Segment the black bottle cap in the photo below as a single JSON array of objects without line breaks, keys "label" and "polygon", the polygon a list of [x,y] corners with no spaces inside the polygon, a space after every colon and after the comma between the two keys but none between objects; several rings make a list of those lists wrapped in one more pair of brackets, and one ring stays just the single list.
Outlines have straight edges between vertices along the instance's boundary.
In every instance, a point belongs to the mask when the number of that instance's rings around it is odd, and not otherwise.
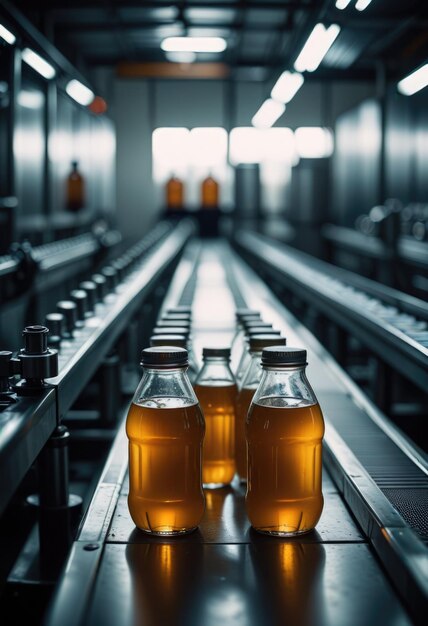
[{"label": "black bottle cap", "polygon": [[260,318],[260,312],[253,309],[247,308],[238,308],[236,311],[236,318],[239,322],[242,318],[247,317],[256,317]]},{"label": "black bottle cap", "polygon": [[189,328],[180,326],[175,326],[171,327],[155,327],[152,332],[152,335],[166,335],[164,334],[173,335],[183,335],[187,337],[189,336]]},{"label": "black bottle cap", "polygon": [[95,306],[97,302],[97,288],[94,282],[90,281],[81,282],[79,287],[87,293],[88,301],[88,311],[94,312]]},{"label": "black bottle cap", "polygon": [[187,344],[187,339],[185,335],[173,334],[163,334],[161,335],[153,335],[150,339],[150,343],[151,347],[158,346],[175,346],[179,347],[186,348]]},{"label": "black bottle cap", "polygon": [[189,321],[190,323],[191,318],[190,314],[184,312],[182,313],[178,312],[180,313],[167,313],[163,315],[161,319],[164,321]]},{"label": "black bottle cap", "polygon": [[45,324],[49,331],[51,336],[62,337],[65,329],[65,319],[63,313],[48,313],[45,318]]},{"label": "black bottle cap", "polygon": [[188,320],[166,320],[162,319],[157,322],[157,327],[172,327],[177,326],[177,322],[182,327],[190,327],[190,321]]},{"label": "black bottle cap", "polygon": [[282,337],[278,336],[274,336],[270,334],[255,334],[250,337],[249,342],[249,347],[250,351],[259,351],[266,347],[273,346],[286,346],[286,339]]},{"label": "black bottle cap", "polygon": [[77,305],[72,301],[68,300],[64,300],[57,303],[57,308],[58,312],[62,313],[64,317],[65,321],[65,328],[68,333],[72,333],[75,327],[77,319]]},{"label": "black bottle cap", "polygon": [[251,327],[246,330],[246,334],[248,338],[252,336],[253,335],[265,334],[276,335],[281,335],[280,331],[271,327],[257,326],[253,327]]},{"label": "black bottle cap", "polygon": [[108,291],[106,277],[101,274],[93,274],[91,278],[91,279],[94,283],[96,286],[97,290],[98,300],[103,300],[106,295]]},{"label": "black bottle cap", "polygon": [[216,357],[221,358],[230,359],[231,351],[230,347],[204,347],[202,355],[205,360],[205,358]]},{"label": "black bottle cap", "polygon": [[82,322],[86,317],[86,313],[88,309],[88,296],[86,291],[82,289],[77,289],[70,292],[70,297],[73,302],[75,302],[77,309],[77,319]]},{"label": "black bottle cap", "polygon": [[145,367],[163,368],[182,367],[187,366],[188,362],[188,353],[186,349],[174,346],[159,346],[147,348],[142,351],[141,364]]},{"label": "black bottle cap", "polygon": [[257,326],[261,327],[270,328],[272,327],[272,324],[264,321],[260,319],[243,319],[242,321],[242,325],[243,325],[245,330],[249,328]]},{"label": "black bottle cap", "polygon": [[261,363],[266,366],[301,366],[306,364],[307,352],[305,349],[292,347],[285,347],[279,345],[263,348]]},{"label": "black bottle cap", "polygon": [[183,305],[177,305],[177,306],[169,308],[166,313],[186,313],[190,315],[191,315],[192,311],[192,310],[191,306]]}]

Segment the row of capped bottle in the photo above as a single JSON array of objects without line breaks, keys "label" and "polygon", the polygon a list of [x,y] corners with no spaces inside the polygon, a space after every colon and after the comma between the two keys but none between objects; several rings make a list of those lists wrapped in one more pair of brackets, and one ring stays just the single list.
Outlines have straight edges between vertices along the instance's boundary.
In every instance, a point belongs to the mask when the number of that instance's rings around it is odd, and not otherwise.
[{"label": "row of capped bottle", "polygon": [[285,347],[285,339],[255,312],[237,311],[238,326],[232,350],[236,353],[245,332],[248,339],[237,373],[238,385],[229,366],[231,348],[204,348],[203,353],[204,364],[192,385],[187,374],[189,353],[193,360],[190,342],[190,311],[170,311],[154,330],[150,348],[144,350],[142,356],[143,374],[128,415],[127,432],[130,442],[130,476],[129,509],[136,526],[147,532],[160,535],[171,535],[189,532],[198,526],[204,511],[203,487],[214,488],[230,484],[237,468],[241,481],[248,477],[246,504],[249,519],[255,529],[268,534],[293,535],[312,530],[320,517],[323,505],[321,486],[321,451],[324,423],[318,403],[305,375],[306,350]]},{"label": "row of capped bottle", "polygon": [[[185,186],[182,180],[175,175],[172,175],[166,184],[166,205],[168,210],[181,210],[185,205]],[[210,174],[201,182],[201,207],[206,208],[217,208],[219,205],[219,184]]]}]

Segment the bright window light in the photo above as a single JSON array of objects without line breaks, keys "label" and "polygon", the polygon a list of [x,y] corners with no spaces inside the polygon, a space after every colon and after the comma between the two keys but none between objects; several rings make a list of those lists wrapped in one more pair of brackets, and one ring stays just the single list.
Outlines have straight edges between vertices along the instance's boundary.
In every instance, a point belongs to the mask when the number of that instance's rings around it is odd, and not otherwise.
[{"label": "bright window light", "polygon": [[166,52],[165,54],[168,61],[176,63],[191,63],[195,62],[196,58],[196,53],[189,51],[184,51],[180,52]]},{"label": "bright window light", "polygon": [[278,102],[274,100],[269,98],[263,103],[252,119],[252,123],[254,127],[261,128],[268,128],[272,126],[279,118],[283,114],[285,110],[285,106],[282,102]]},{"label": "bright window light", "polygon": [[260,163],[263,158],[264,150],[263,135],[260,129],[252,127],[239,127],[231,129],[229,140],[229,148],[230,160],[233,165],[244,163]]},{"label": "bright window light", "polygon": [[186,176],[190,158],[189,129],[181,127],[163,128],[158,128],[153,131],[152,138],[153,172],[153,176],[155,181],[161,182],[173,174],[181,177]]},{"label": "bright window light", "polygon": [[94,94],[92,90],[76,79],[72,79],[67,83],[66,87],[66,91],[68,95],[80,104],[84,106],[88,106],[92,102],[94,98]]},{"label": "bright window light", "polygon": [[323,127],[301,127],[296,129],[295,134],[296,146],[297,152],[300,158],[325,158],[332,155],[334,148],[333,135],[331,130]]},{"label": "bright window light", "polygon": [[356,10],[361,11],[365,10],[372,0],[357,0],[355,7]]},{"label": "bright window light", "polygon": [[224,51],[227,46],[226,40],[221,37],[168,37],[162,41],[161,46],[162,50],[169,52],[192,52],[219,53]]},{"label": "bright window light", "polygon": [[318,23],[313,29],[301,51],[295,62],[294,67],[296,71],[300,72],[307,71],[312,72],[316,70],[320,64],[337,37],[340,31],[340,26],[336,24],[332,24],[327,29],[322,23]]},{"label": "bright window light", "polygon": [[251,127],[235,127],[230,133],[229,143],[230,155],[230,160],[233,165],[244,163],[286,163],[294,165],[298,162],[293,131],[289,128],[273,128],[263,129]]},{"label": "bright window light", "polygon": [[351,0],[336,0],[336,4],[335,5],[337,9],[343,10],[350,4]]},{"label": "bright window light", "polygon": [[292,99],[303,84],[304,80],[303,75],[297,72],[292,72],[286,71],[281,74],[271,92],[271,98],[285,104],[291,101]]},{"label": "bright window light", "polygon": [[44,59],[30,48],[24,48],[22,52],[22,60],[26,63],[42,76],[47,79],[51,79],[55,76],[56,72],[53,66]]},{"label": "bright window light", "polygon": [[4,26],[0,23],[0,38],[1,38],[9,44],[12,45],[15,43],[16,39],[15,35]]},{"label": "bright window light", "polygon": [[299,160],[296,149],[294,133],[291,128],[286,127],[282,128],[270,128],[262,131],[263,159],[264,163],[286,163],[290,165],[296,165]]},{"label": "bright window light", "polygon": [[413,95],[415,93],[428,86],[428,62],[425,65],[410,74],[399,82],[397,86],[399,92],[407,96]]},{"label": "bright window light", "polygon": [[224,128],[218,127],[204,128],[206,127],[200,127],[191,129],[189,139],[189,152],[192,166],[196,168],[207,168],[222,167],[226,164],[227,158],[227,141],[228,139],[227,132]]}]

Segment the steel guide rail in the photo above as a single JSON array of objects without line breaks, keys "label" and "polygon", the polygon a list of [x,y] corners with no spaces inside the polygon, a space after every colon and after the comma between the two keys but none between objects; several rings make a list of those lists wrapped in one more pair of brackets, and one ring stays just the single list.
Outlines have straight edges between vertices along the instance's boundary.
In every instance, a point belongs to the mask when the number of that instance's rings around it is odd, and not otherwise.
[{"label": "steel guide rail", "polygon": [[[401,373],[412,380],[423,389],[426,390],[426,375],[428,363],[428,331],[420,330],[412,331],[415,320],[407,320],[395,310],[389,309],[361,292],[356,291],[316,270],[304,264],[282,249],[273,248],[259,237],[249,232],[236,234],[236,243],[239,249],[266,268],[281,282],[304,300],[309,301],[321,312],[357,337],[385,361],[395,368],[399,364]],[[427,322],[419,322],[425,326]]]},{"label": "steel guide rail", "polygon": [[[384,494],[349,446],[340,435],[335,425],[339,422],[332,416],[337,411],[345,413],[355,410],[356,417],[363,414],[379,427],[377,441],[384,435],[388,440],[393,432],[393,440],[397,447],[397,455],[402,454],[414,464],[416,470],[420,470],[424,486],[428,488],[427,467],[410,448],[407,442],[360,390],[344,371],[340,368],[318,341],[272,294],[248,266],[234,257],[230,266],[249,306],[265,313],[285,334],[288,344],[302,345],[308,349],[308,374],[324,412],[326,423],[326,433],[324,443],[324,458],[340,492],[383,563],[399,594],[409,607],[416,621],[422,625],[428,604],[428,549]],[[253,252],[258,255],[261,250],[253,246]],[[364,434],[361,426],[360,438]]]},{"label": "steel guide rail", "polygon": [[[101,594],[102,585],[98,579],[103,569],[104,554],[109,551],[110,559],[106,565],[108,576],[126,581],[131,573],[112,570],[111,554],[117,554],[124,541],[129,549],[136,543],[157,542],[143,537],[139,540],[133,532],[127,541],[115,535],[113,519],[120,525],[123,518],[120,501],[126,493],[124,478],[127,466],[126,437],[123,422],[101,479],[56,591],[45,623],[50,626],[60,623],[64,626],[76,626],[85,623],[95,594]],[[426,606],[427,580],[421,577],[427,564],[425,548],[391,505],[330,423],[328,408],[326,414],[327,429],[325,443],[325,461],[342,495],[386,567],[399,592],[420,622],[419,609]],[[289,344],[304,345],[309,351],[309,377],[323,408],[331,395],[354,406],[358,405],[370,411],[375,410],[370,403],[353,396],[356,387],[311,334],[281,305],[258,277],[224,245],[219,244],[217,251],[228,274],[228,281],[247,305],[257,309],[286,334]],[[185,256],[185,271],[180,278],[176,274],[166,297],[163,308],[179,302],[181,291],[196,268],[198,249],[195,245],[188,247]],[[189,536],[169,544],[182,548],[188,545],[188,556],[192,554],[191,546],[200,543],[201,538]],[[114,608],[136,600],[123,593],[128,588],[124,581],[124,588],[119,590],[120,598]],[[347,623],[345,613],[349,603],[344,597],[342,601],[343,623]],[[237,544],[252,544],[252,539],[246,535],[238,540]],[[278,540],[268,540],[262,547],[271,549]],[[110,600],[107,593],[105,597],[107,614]],[[378,613],[371,618],[378,620]],[[320,623],[326,623],[320,616]],[[283,542],[293,545],[293,541]]]},{"label": "steel guide rail", "polygon": [[[93,317],[88,318],[82,327],[76,331],[72,340],[63,340],[59,354],[59,376],[49,379],[45,392],[33,397],[18,397],[0,413],[0,513],[2,512],[19,484],[64,415],[81,392],[96,370],[144,299],[150,292],[164,271],[175,262],[195,228],[191,222],[183,222],[168,234],[169,228],[164,225],[149,235],[144,246],[139,245],[141,254],[147,253],[124,280],[119,284],[115,291],[107,295],[103,303],[97,304]],[[152,248],[156,242],[158,247]]]}]

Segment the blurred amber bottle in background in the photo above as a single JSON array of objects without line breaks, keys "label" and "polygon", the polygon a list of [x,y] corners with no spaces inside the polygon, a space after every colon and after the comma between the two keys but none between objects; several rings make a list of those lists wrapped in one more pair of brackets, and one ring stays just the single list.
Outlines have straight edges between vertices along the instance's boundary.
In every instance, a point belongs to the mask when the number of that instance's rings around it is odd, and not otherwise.
[{"label": "blurred amber bottle in background", "polygon": [[210,175],[203,180],[201,190],[202,197],[201,200],[201,204],[202,208],[217,208],[219,205],[219,185],[213,177]]},{"label": "blurred amber bottle in background", "polygon": [[177,177],[173,174],[167,183],[166,188],[166,205],[168,210],[178,210],[183,209],[184,203],[184,186],[182,181]]},{"label": "blurred amber bottle in background", "polygon": [[66,198],[66,206],[69,211],[78,211],[85,206],[85,183],[83,177],[78,170],[78,161],[72,161],[72,169],[67,179]]}]

